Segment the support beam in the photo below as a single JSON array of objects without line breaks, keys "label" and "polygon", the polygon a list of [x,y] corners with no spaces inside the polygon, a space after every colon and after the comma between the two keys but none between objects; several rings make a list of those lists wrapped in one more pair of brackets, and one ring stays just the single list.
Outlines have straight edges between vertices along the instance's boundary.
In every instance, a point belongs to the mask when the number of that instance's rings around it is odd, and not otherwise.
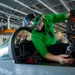
[{"label": "support beam", "polygon": [[10,16],[8,16],[8,22],[7,29],[10,29]]},{"label": "support beam", "polygon": [[66,30],[62,28],[57,25],[54,25],[54,27],[60,30],[64,31]]},{"label": "support beam", "polygon": [[10,16],[17,19],[21,19],[23,18],[12,14],[10,14],[0,10],[0,13],[7,15],[5,16]]},{"label": "support beam", "polygon": [[22,27],[24,27],[25,26],[24,19],[23,17],[22,22]]},{"label": "support beam", "polygon": [[27,13],[20,11],[9,6],[2,3],[0,3],[0,5],[4,7],[14,11],[24,15],[27,15]]},{"label": "support beam", "polygon": [[46,4],[40,0],[36,0],[43,5],[51,11],[56,14],[58,13]]},{"label": "support beam", "polygon": [[66,28],[66,24],[62,23],[56,23],[56,25],[58,25],[64,28]]},{"label": "support beam", "polygon": [[67,6],[63,0],[60,0],[60,1],[69,13],[70,10]]},{"label": "support beam", "polygon": [[29,9],[40,14],[44,14],[43,13],[38,11],[39,10],[35,10],[31,8],[27,5],[26,5],[20,1],[18,0],[13,0],[16,2]]}]

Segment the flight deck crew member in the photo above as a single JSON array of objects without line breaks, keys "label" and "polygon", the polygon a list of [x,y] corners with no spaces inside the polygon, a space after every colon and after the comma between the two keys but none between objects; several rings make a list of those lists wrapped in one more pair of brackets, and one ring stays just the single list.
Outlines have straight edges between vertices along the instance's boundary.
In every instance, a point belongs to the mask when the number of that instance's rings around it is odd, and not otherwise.
[{"label": "flight deck crew member", "polygon": [[30,28],[32,28],[32,35],[31,39],[32,37],[32,41],[34,45],[34,46],[39,53],[40,53],[42,57],[48,60],[61,63],[63,62],[68,64],[72,64],[75,60],[74,58],[72,58],[66,59],[68,58],[65,58],[69,56],[65,54],[61,54],[55,55],[48,51],[47,47],[51,46],[55,44],[56,44],[56,37],[54,31],[54,25],[53,27],[54,23],[59,22],[64,22],[70,15],[70,13],[66,13],[52,14],[48,14],[42,15],[34,13],[27,15],[27,17],[25,19],[25,23],[29,25]]}]

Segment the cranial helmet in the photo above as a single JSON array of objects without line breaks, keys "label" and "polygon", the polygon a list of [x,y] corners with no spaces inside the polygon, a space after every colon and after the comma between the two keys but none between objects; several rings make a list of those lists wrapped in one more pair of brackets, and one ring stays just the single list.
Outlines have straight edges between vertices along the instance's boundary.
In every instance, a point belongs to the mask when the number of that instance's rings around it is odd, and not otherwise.
[{"label": "cranial helmet", "polygon": [[40,24],[42,20],[41,15],[36,13],[31,13],[33,14],[29,14],[24,18],[24,22],[28,27],[36,29]]}]

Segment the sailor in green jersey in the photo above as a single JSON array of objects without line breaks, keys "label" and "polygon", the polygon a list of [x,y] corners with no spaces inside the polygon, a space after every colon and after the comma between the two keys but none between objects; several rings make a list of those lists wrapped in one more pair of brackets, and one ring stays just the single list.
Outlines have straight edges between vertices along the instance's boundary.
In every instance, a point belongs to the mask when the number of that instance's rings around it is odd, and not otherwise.
[{"label": "sailor in green jersey", "polygon": [[26,15],[28,16],[25,18],[25,23],[29,25],[30,28],[32,28],[32,41],[34,45],[34,46],[39,53],[40,53],[42,57],[51,61],[59,62],[60,63],[64,62],[70,64],[72,64],[73,63],[75,59],[71,58],[67,59],[66,57],[68,57],[68,55],[64,54],[55,55],[49,52],[47,48],[48,47],[54,45],[56,43],[56,39],[54,31],[54,25],[53,27],[54,23],[58,22],[62,22],[66,20],[70,15],[70,13],[66,13],[56,14],[48,14],[42,15],[33,13],[33,14]]}]

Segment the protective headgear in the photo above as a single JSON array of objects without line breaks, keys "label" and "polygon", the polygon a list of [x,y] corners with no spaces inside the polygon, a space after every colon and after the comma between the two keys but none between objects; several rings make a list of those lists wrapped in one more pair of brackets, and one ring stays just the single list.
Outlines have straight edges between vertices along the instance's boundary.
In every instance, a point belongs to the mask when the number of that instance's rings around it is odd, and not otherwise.
[{"label": "protective headgear", "polygon": [[29,26],[28,27],[36,29],[40,24],[42,20],[41,15],[39,14],[33,13],[28,15],[24,18],[24,20],[25,24]]}]

